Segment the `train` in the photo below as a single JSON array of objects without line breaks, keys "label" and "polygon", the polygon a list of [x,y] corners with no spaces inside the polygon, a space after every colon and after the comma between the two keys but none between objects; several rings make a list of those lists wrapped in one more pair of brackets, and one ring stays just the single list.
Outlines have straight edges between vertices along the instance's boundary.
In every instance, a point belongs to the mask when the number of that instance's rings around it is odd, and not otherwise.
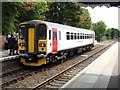
[{"label": "train", "polygon": [[72,56],[76,53],[79,53],[83,51],[90,51],[94,46],[95,36],[95,32],[90,30],[79,28],[74,27],[61,24],[38,20],[32,20],[24,22],[23,22],[19,24],[19,36],[18,45],[18,49],[20,56],[20,62],[25,65],[30,66],[41,66],[41,65],[53,62],[67,58],[68,56]]}]

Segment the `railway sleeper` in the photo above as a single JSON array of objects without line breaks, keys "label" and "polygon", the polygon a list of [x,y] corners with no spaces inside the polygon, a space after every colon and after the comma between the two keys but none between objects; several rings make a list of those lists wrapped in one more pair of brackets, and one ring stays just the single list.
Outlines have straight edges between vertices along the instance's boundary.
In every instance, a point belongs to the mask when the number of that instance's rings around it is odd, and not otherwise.
[{"label": "railway sleeper", "polygon": [[57,88],[59,87],[48,85],[46,85],[45,88]]},{"label": "railway sleeper", "polygon": [[49,85],[54,86],[60,86],[62,84],[58,83],[52,82],[50,83],[49,84]]},{"label": "railway sleeper", "polygon": [[67,82],[68,82],[68,79],[66,79],[60,78],[56,80],[64,82],[62,81]]},{"label": "railway sleeper", "polygon": [[65,84],[67,82],[61,81],[60,81],[56,79],[56,80],[53,81],[56,83]]},{"label": "railway sleeper", "polygon": [[72,77],[76,75],[65,75],[63,76],[71,78]]},{"label": "railway sleeper", "polygon": [[68,80],[71,78],[67,76],[65,77],[66,76],[62,77],[64,76],[60,77],[61,79]]}]

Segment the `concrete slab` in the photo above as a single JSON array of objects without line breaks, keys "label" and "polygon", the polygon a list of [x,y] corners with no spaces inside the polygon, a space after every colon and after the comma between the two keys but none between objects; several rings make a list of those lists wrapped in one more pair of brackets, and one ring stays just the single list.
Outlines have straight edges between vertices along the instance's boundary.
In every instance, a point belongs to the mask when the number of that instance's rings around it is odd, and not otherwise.
[{"label": "concrete slab", "polygon": [[105,52],[93,62],[78,74],[68,82],[60,88],[60,90],[66,88],[107,88],[107,87],[109,83],[110,78],[112,74],[113,68],[115,64],[116,60],[117,62],[118,52],[118,43],[116,43]]}]

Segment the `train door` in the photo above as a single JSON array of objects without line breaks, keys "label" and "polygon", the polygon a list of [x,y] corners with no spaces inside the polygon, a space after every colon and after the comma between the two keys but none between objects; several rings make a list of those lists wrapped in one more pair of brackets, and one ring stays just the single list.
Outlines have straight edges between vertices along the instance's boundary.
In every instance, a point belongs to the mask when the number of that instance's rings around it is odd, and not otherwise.
[{"label": "train door", "polygon": [[52,41],[52,53],[56,53],[57,52],[58,44],[57,33],[57,29],[56,28],[52,28],[52,32],[53,36]]},{"label": "train door", "polygon": [[34,51],[34,28],[28,28],[28,52],[33,53]]}]

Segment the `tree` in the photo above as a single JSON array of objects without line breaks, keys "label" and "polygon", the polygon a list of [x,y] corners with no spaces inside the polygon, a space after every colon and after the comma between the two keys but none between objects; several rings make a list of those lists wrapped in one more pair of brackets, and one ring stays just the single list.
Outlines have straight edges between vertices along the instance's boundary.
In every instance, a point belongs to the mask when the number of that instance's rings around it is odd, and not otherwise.
[{"label": "tree", "polygon": [[110,39],[111,39],[111,33],[113,31],[109,28],[108,28],[105,33],[105,35],[107,40]]},{"label": "tree", "polygon": [[13,33],[15,31],[15,27],[14,22],[16,21],[15,17],[17,17],[17,12],[18,14],[17,9],[21,6],[22,6],[23,3],[19,2],[17,3],[7,2],[3,2],[2,5],[2,34],[5,35],[10,32]]},{"label": "tree", "polygon": [[95,39],[99,41],[103,40],[105,35],[107,25],[106,27],[106,24],[102,21],[98,21],[100,22],[94,23],[92,25],[92,30],[95,31],[96,36]]},{"label": "tree", "polygon": [[48,7],[46,2],[31,2],[29,3],[25,3],[25,5],[21,7],[18,11],[19,11],[19,15],[18,20],[21,22],[30,20],[34,19],[43,20],[46,18],[43,14],[45,11],[46,13],[47,7]]},{"label": "tree", "polygon": [[91,18],[89,13],[87,9],[83,8],[80,7],[80,6],[73,2],[53,2],[51,3],[52,2],[48,3],[49,7],[49,12],[48,10],[45,14],[47,18],[47,21],[54,22],[62,24],[76,27],[80,28],[89,29],[91,28]]},{"label": "tree", "polygon": [[17,30],[19,23],[24,22],[22,21],[27,21],[33,19],[38,19],[42,20],[46,18],[43,14],[45,11],[46,13],[47,7],[47,3],[45,2],[27,2],[29,3],[25,2],[3,2],[2,7],[2,33],[3,35],[7,35],[9,33],[17,32]]},{"label": "tree", "polygon": [[81,10],[80,6],[79,6],[72,2],[52,2],[54,3],[49,3],[49,11],[46,12],[47,21],[56,22],[57,23],[73,26],[77,26],[77,23],[81,22],[80,21],[80,15],[82,14],[82,10]]},{"label": "tree", "polygon": [[83,8],[82,9],[82,15],[80,17],[80,23],[78,24],[80,28],[89,29],[91,29],[91,24],[92,24],[90,15],[87,9]]},{"label": "tree", "polygon": [[112,39],[119,38],[120,36],[120,31],[119,30],[115,28],[111,28],[111,34],[110,34]]}]

